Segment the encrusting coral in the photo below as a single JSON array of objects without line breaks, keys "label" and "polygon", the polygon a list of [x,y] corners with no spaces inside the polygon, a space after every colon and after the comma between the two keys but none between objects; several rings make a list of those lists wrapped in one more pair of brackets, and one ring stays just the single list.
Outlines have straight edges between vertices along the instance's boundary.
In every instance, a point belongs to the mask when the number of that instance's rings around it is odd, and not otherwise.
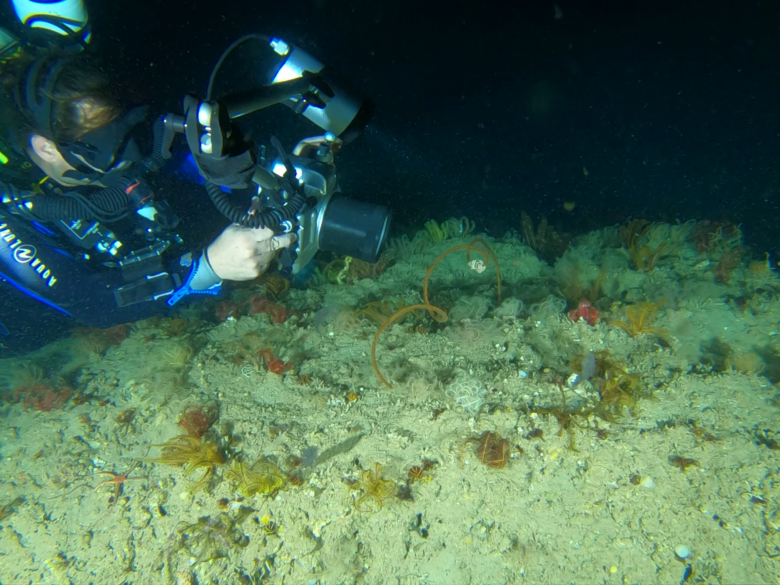
[{"label": "encrusting coral", "polygon": [[[431,304],[429,300],[428,287],[431,275],[435,267],[448,255],[459,250],[466,250],[469,266],[481,273],[491,258],[495,265],[497,282],[497,290],[498,304],[501,304],[501,275],[498,261],[493,251],[487,243],[481,238],[477,238],[468,244],[458,245],[450,248],[438,256],[428,269],[423,284],[423,298],[424,302],[408,306],[398,310],[385,321],[378,329],[372,343],[372,361],[374,369],[378,377],[389,389],[393,387],[381,373],[376,358],[377,343],[381,334],[384,330],[402,317],[417,310],[426,310],[435,321],[443,323],[449,319],[446,311]],[[482,254],[484,260],[471,260],[470,255],[472,251]]]}]

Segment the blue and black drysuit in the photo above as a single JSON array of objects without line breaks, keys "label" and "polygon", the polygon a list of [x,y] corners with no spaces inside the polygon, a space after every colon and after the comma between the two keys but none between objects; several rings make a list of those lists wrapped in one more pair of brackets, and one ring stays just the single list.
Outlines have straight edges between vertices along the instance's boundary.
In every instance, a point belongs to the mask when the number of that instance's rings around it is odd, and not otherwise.
[{"label": "blue and black drysuit", "polygon": [[[0,321],[8,331],[7,337],[0,337],[0,344],[13,350],[21,346],[20,334],[29,338],[44,321],[56,322],[50,311],[31,311],[25,296],[39,301],[50,308],[87,326],[107,327],[164,313],[188,293],[216,295],[222,286],[203,251],[186,252],[159,202],[154,203],[149,189],[137,182],[127,183],[85,194],[55,192],[38,194],[22,191],[7,183],[0,182],[0,278],[18,291],[0,290]],[[101,222],[95,216],[91,202],[98,204],[101,211],[125,216],[121,220],[110,223]],[[44,340],[39,329],[33,337]]]}]

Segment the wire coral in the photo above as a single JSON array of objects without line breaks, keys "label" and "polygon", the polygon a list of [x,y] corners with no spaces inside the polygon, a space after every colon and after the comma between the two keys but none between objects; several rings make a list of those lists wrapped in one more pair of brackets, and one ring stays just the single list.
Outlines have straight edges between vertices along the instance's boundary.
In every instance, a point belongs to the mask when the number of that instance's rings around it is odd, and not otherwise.
[{"label": "wire coral", "polygon": [[649,325],[655,318],[659,309],[655,303],[649,302],[642,302],[631,305],[627,308],[627,319],[628,323],[618,320],[614,321],[612,325],[622,328],[632,337],[642,334],[652,334],[662,338],[668,335],[665,329],[649,327]]},{"label": "wire coral", "polygon": [[[501,302],[501,275],[498,261],[493,251],[487,243],[481,238],[476,238],[469,243],[452,247],[440,254],[428,268],[423,284],[423,303],[414,304],[400,309],[384,321],[377,331],[372,343],[372,361],[374,369],[378,377],[389,389],[393,387],[380,371],[376,357],[377,344],[382,332],[401,318],[408,314],[418,310],[426,310],[435,321],[443,323],[449,319],[446,311],[430,303],[428,288],[431,275],[435,267],[448,255],[459,250],[466,250],[469,266],[481,273],[491,259],[495,265],[497,284],[497,296],[499,306]],[[483,260],[471,260],[471,252],[482,254]]]},{"label": "wire coral", "polygon": [[358,317],[365,317],[376,322],[381,325],[383,323],[398,310],[401,308],[401,303],[394,304],[388,301],[374,301],[372,302],[368,302],[365,307],[359,310],[354,314]]}]

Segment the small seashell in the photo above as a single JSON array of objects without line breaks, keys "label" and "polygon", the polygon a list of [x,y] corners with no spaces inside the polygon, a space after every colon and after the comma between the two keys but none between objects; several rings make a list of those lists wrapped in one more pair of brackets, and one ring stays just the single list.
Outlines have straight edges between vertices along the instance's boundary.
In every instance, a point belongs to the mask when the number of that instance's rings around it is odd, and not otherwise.
[{"label": "small seashell", "polygon": [[679,560],[683,560],[689,557],[691,553],[690,549],[687,546],[682,545],[675,547],[675,554]]}]

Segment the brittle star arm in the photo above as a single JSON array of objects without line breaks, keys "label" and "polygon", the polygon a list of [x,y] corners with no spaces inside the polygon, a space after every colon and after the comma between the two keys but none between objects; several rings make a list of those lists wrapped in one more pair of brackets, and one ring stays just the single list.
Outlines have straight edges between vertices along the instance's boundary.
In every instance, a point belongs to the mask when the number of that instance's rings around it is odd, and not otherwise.
[{"label": "brittle star arm", "polygon": [[145,477],[139,477],[131,478],[127,477],[138,467],[137,463],[122,475],[111,471],[101,471],[97,473],[105,475],[110,475],[113,477],[100,483],[92,489],[97,490],[103,485],[114,484],[115,486],[115,499],[118,499],[121,494],[123,484],[128,481],[135,480],[145,480],[149,478]]}]

